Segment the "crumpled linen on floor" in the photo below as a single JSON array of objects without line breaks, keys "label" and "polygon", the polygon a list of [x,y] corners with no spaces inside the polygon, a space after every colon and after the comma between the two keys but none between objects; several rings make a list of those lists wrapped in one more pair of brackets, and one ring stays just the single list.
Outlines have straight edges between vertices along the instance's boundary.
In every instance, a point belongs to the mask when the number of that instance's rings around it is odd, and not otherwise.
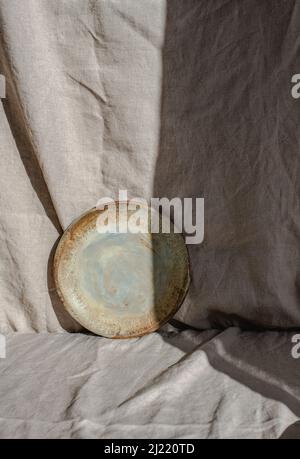
[{"label": "crumpled linen on floor", "polygon": [[262,333],[242,332],[236,328],[230,328],[224,332],[212,331],[199,332],[188,330],[180,331],[168,326],[166,330],[136,339],[123,341],[113,340],[80,334],[14,334],[8,338],[6,359],[0,360],[0,437],[16,438],[185,438],[278,438],[291,426],[295,424],[300,414],[300,362],[291,358],[291,333],[266,332]]}]

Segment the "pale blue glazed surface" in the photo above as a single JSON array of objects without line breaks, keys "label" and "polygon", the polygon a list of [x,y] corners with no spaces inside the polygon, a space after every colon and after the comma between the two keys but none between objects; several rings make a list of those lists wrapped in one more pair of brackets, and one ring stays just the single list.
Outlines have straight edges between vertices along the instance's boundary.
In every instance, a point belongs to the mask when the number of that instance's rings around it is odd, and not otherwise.
[{"label": "pale blue glazed surface", "polygon": [[154,302],[156,296],[160,295],[166,276],[166,269],[172,258],[165,248],[155,253],[150,247],[151,241],[147,235],[139,234],[97,234],[81,252],[78,263],[80,288],[89,299],[118,315],[143,315],[150,309]]}]

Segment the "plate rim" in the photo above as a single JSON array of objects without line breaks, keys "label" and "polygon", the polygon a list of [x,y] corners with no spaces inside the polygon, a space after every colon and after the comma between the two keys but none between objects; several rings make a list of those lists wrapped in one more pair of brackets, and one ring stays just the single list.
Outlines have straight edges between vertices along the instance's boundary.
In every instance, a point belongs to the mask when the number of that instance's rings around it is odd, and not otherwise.
[{"label": "plate rim", "polygon": [[[64,243],[72,227],[94,211],[100,210],[95,206],[85,211],[77,217],[73,219],[64,231],[59,240],[55,250],[52,267],[53,278],[55,287],[60,300],[66,310],[75,321],[87,331],[92,333],[100,337],[104,337],[110,339],[126,339],[137,338],[155,332],[168,322],[176,314],[183,304],[187,296],[191,282],[190,258],[188,248],[184,239],[183,233],[176,233],[182,238],[186,254],[186,273],[180,297],[177,303],[165,318],[156,322],[154,326],[146,330],[135,334],[110,336],[101,334],[91,328],[88,328],[78,320],[78,318],[74,316],[73,312],[61,290],[58,275],[59,265],[63,251]],[[126,203],[128,204],[129,200],[115,200],[114,202],[108,201],[107,204],[103,203],[104,206],[113,204],[117,205]],[[144,208],[153,209],[148,203],[147,207],[142,203],[135,199],[129,201],[132,202],[136,202],[140,205],[146,207]]]}]

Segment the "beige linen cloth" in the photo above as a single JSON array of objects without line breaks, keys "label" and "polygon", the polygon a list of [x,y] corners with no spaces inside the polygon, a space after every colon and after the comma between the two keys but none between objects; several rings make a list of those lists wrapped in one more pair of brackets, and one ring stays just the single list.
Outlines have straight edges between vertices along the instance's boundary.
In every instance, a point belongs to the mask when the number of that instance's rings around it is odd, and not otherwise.
[{"label": "beige linen cloth", "polygon": [[[297,111],[285,85],[278,99],[274,98],[284,75],[289,79],[298,50],[295,40],[299,5],[292,1],[280,2],[231,1],[121,0],[0,0],[0,73],[6,77],[6,97],[0,103],[0,332],[7,336],[6,358],[0,360],[0,438],[279,438],[300,416],[300,362],[291,356],[293,329],[300,326],[298,276],[299,257],[298,178]],[[95,205],[100,196],[116,196],[119,189],[127,189],[130,196],[207,197],[207,239],[202,246],[190,248],[193,281],[191,292],[176,318],[188,325],[186,329],[167,326],[158,333],[127,341],[113,341],[87,334],[66,314],[55,292],[51,271],[53,252],[59,236],[76,216]],[[262,331],[261,327],[286,329],[286,331]],[[259,331],[242,331],[238,328],[260,327]],[[212,329],[220,325],[230,327],[223,331]],[[269,86],[274,77],[277,87]]]}]

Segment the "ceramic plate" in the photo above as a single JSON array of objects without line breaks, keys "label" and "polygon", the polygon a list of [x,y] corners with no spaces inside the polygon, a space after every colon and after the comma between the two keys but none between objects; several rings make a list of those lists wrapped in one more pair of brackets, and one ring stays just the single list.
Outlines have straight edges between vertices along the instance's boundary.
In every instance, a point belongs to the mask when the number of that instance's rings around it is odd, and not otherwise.
[{"label": "ceramic plate", "polygon": [[[167,234],[161,232],[156,234],[146,233],[119,233],[99,231],[99,226],[106,224],[101,218],[104,211],[92,209],[71,224],[63,235],[58,245],[54,260],[54,276],[57,289],[66,309],[82,326],[98,335],[114,338],[128,338],[142,335],[156,330],[173,316],[183,301],[189,286],[189,266],[187,249],[182,235],[174,232]],[[126,217],[120,211],[120,203],[115,203],[118,218],[126,218],[127,223],[133,215],[133,211],[128,211]],[[144,206],[144,211],[150,216],[155,214],[154,210]]]}]

